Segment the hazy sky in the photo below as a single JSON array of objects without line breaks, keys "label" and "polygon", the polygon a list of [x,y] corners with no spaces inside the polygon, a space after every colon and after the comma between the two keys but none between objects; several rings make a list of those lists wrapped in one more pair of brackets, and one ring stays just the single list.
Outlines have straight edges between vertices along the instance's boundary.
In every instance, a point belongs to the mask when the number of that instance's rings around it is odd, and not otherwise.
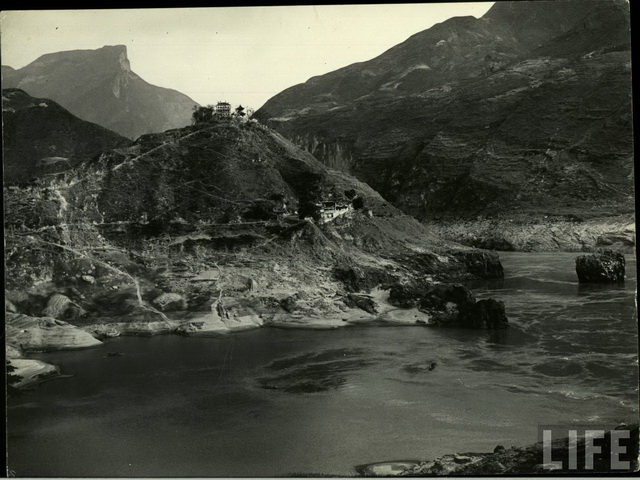
[{"label": "hazy sky", "polygon": [[492,2],[481,3],[361,5],[163,9],[11,11],[0,12],[0,35],[2,64],[20,68],[45,53],[76,49],[94,49],[106,45],[125,44],[127,48],[132,70],[152,84],[179,90],[202,104],[225,100],[258,108],[273,95],[313,76],[325,73],[355,62],[371,59],[410,36],[450,17],[468,15],[480,17],[490,8]]}]

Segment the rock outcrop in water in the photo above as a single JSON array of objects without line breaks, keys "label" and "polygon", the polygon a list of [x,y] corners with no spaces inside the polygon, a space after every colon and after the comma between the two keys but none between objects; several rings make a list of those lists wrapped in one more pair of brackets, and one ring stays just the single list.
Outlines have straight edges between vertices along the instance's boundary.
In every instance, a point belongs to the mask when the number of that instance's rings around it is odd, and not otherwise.
[{"label": "rock outcrop in water", "polygon": [[471,291],[465,286],[458,284],[410,284],[402,283],[393,285],[390,290],[389,299],[390,304],[400,308],[407,309],[416,308],[420,311],[430,316],[429,324],[441,326],[458,326],[467,328],[500,330],[508,328],[508,321],[505,311],[504,303],[493,299],[484,299],[477,302]]},{"label": "rock outcrop in water", "polygon": [[[633,222],[633,161],[629,3],[620,0],[590,1],[561,0],[552,2],[497,2],[483,18],[455,17],[417,34],[374,59],[319,76],[281,92],[266,103],[255,115],[328,165],[355,174],[400,209],[447,232],[450,239],[494,248],[536,250],[595,250],[602,232],[602,241],[628,248],[624,226]],[[510,230],[481,228],[482,222],[497,220]],[[478,221],[473,231],[468,226]]]},{"label": "rock outcrop in water", "polygon": [[474,304],[470,313],[467,318],[467,324],[474,328],[485,328],[493,330],[499,330],[508,328],[508,319],[506,315],[504,302],[490,298],[479,300]]},{"label": "rock outcrop in water", "polygon": [[132,140],[144,134],[190,125],[193,107],[197,105],[191,98],[177,91],[149,84],[132,71],[125,45],[114,45],[92,50],[78,50],[50,53],[17,70],[2,66],[2,83],[4,88],[20,88],[32,96],[50,98],[81,119],[98,124]]},{"label": "rock outcrop in water", "polygon": [[623,254],[608,250],[596,254],[585,256],[580,256],[576,258],[576,271],[580,283],[617,283],[624,282],[625,278],[625,259]]}]

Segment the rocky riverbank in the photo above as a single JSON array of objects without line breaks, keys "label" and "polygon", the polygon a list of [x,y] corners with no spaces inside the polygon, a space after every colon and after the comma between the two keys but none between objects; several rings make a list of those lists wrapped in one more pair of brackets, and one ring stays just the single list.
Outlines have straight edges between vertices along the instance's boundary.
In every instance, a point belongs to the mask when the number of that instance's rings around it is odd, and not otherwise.
[{"label": "rocky riverbank", "polygon": [[[30,352],[98,347],[110,338],[125,335],[151,336],[161,334],[176,334],[190,336],[216,336],[238,333],[259,328],[281,328],[322,330],[361,326],[454,326],[481,329],[506,328],[508,324],[502,302],[491,301],[498,305],[487,309],[487,300],[476,302],[471,291],[462,285],[427,281],[415,284],[397,283],[388,288],[376,287],[367,292],[341,294],[338,284],[330,294],[328,283],[320,295],[310,287],[280,299],[273,296],[275,292],[267,286],[261,288],[254,278],[249,290],[236,296],[220,295],[197,309],[188,310],[188,301],[180,294],[170,294],[176,301],[173,310],[164,312],[153,307],[157,300],[135,305],[133,289],[120,292],[120,300],[134,306],[127,315],[118,317],[96,316],[96,312],[91,312],[69,319],[71,323],[51,317],[35,317],[7,311],[7,342],[12,353],[8,357],[8,364],[15,369],[12,386],[19,389],[33,386],[41,380],[60,373],[55,366],[23,357]],[[59,293],[54,293],[43,311],[65,317],[80,308],[77,303]],[[56,310],[51,304],[67,306]]]},{"label": "rocky riverbank", "polygon": [[6,346],[6,367],[8,388],[9,392],[13,389],[23,389],[32,387],[42,382],[60,376],[59,370],[56,366],[37,360],[24,358],[24,352],[8,344]]},{"label": "rocky riverbank", "polygon": [[446,455],[432,461],[395,461],[374,463],[355,467],[357,473],[363,476],[416,476],[445,475],[505,475],[559,473],[604,473],[628,473],[638,471],[638,426],[622,425],[616,428],[627,431],[619,442],[621,449],[619,457],[620,461],[626,462],[627,468],[620,470],[612,469],[611,460],[611,430],[605,431],[604,438],[600,441],[596,441],[603,454],[594,454],[593,469],[585,469],[585,444],[584,437],[578,437],[576,462],[577,468],[569,470],[569,438],[558,439],[551,442],[552,458],[555,462],[560,461],[560,465],[544,464],[543,442],[523,447],[512,446],[508,449],[500,445],[496,446],[492,453],[477,453],[471,452]]},{"label": "rocky riverbank", "polygon": [[633,253],[635,244],[635,224],[632,214],[608,217],[601,217],[583,220],[575,217],[520,217],[429,223],[430,230],[448,240],[473,247],[503,251],[542,252],[561,251],[590,252],[605,248],[624,253]]}]

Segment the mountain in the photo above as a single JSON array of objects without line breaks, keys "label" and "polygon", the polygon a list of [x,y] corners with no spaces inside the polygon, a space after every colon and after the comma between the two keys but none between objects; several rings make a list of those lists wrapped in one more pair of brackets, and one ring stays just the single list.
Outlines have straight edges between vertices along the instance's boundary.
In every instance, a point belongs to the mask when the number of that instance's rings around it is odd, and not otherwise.
[{"label": "mountain", "polygon": [[16,70],[2,66],[2,78],[3,88],[19,88],[36,97],[50,98],[80,118],[100,125],[129,138],[134,139],[143,134],[157,132],[189,125],[195,101],[179,92],[149,84],[132,71],[128,60],[126,45],[104,46],[96,50],[76,50],[46,54],[22,68]]},{"label": "mountain", "polygon": [[104,151],[119,147],[127,146],[131,141],[101,126],[81,120],[56,103],[48,99],[32,97],[20,89],[4,89],[2,93],[3,143],[3,176],[5,183],[24,183],[35,177],[61,172],[99,155]]},{"label": "mountain", "polygon": [[417,34],[370,61],[354,64],[290,88],[270,99],[255,115],[329,166],[349,172],[364,181],[400,209],[424,221],[466,221],[480,217],[529,222],[547,217],[574,221],[633,213],[633,168],[629,23],[629,4],[619,1],[559,1],[547,2],[498,2],[481,18],[455,17]]},{"label": "mountain", "polygon": [[[12,311],[22,315],[56,317],[97,336],[122,333],[221,333],[265,326],[336,328],[359,322],[426,323],[461,314],[442,298],[421,311],[391,305],[390,289],[402,296],[402,305],[417,301],[413,294],[451,295],[468,307],[473,295],[461,286],[447,286],[449,282],[482,278],[500,278],[503,272],[497,254],[467,248],[439,239],[417,220],[397,210],[366,185],[347,174],[329,168],[270,129],[252,121],[244,122],[227,119],[142,136],[129,146],[114,149],[55,176],[44,177],[23,188],[5,188],[6,288]],[[20,316],[13,318],[23,326],[25,319]],[[316,209],[324,201],[324,212]]]}]

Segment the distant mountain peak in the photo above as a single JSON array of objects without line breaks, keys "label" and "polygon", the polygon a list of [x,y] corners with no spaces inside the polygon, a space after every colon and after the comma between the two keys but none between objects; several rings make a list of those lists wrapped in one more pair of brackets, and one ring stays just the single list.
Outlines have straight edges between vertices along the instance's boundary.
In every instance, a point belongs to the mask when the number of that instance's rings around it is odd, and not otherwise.
[{"label": "distant mountain peak", "polygon": [[101,70],[109,69],[115,67],[124,71],[130,71],[130,63],[128,58],[126,45],[107,45],[97,49],[82,49],[61,51],[44,54],[23,68],[45,68],[50,65],[60,62],[70,62],[74,64],[88,63],[92,64],[92,67]]},{"label": "distant mountain peak", "polygon": [[17,70],[2,66],[3,88],[19,88],[33,96],[50,98],[80,118],[100,125],[133,139],[143,134],[160,132],[169,129],[190,125],[193,108],[197,103],[185,95],[173,90],[152,85],[146,82],[133,72],[128,58],[126,45],[105,45],[97,49],[71,50],[44,54],[26,66]]}]

